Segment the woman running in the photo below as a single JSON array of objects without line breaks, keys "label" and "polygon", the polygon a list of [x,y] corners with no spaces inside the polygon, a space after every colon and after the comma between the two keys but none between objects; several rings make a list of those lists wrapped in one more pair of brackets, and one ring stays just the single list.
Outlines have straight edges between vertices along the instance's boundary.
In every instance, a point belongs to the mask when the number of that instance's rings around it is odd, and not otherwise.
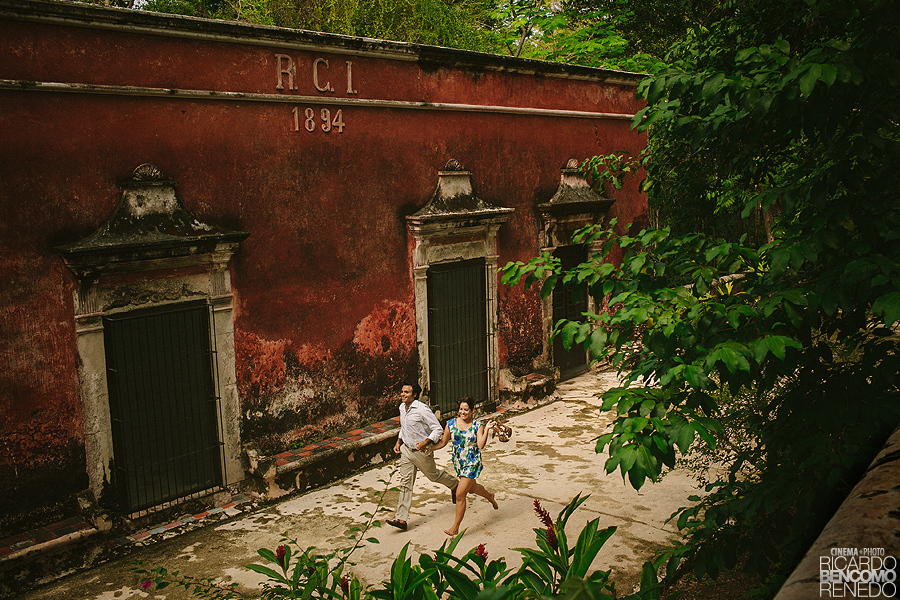
[{"label": "woman running", "polygon": [[488,432],[493,425],[493,421],[488,422],[486,428],[473,419],[474,399],[467,397],[458,401],[457,417],[447,422],[441,439],[432,449],[440,449],[452,441],[451,454],[453,463],[459,478],[459,483],[456,494],[456,517],[454,525],[444,532],[451,536],[457,535],[467,507],[467,494],[471,492],[488,500],[495,510],[499,508],[494,494],[487,491],[476,479],[483,469],[481,451],[487,443]]}]

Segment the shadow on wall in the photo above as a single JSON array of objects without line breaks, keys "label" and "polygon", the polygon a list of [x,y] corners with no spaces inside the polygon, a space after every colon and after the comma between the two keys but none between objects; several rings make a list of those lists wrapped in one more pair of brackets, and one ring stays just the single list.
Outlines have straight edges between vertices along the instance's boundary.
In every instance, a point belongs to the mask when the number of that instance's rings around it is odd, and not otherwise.
[{"label": "shadow on wall", "polygon": [[[28,470],[11,466],[0,466],[0,498],[8,499],[0,513],[0,540],[32,528],[34,523],[51,522],[71,516],[78,509],[70,490],[87,488],[88,483],[85,468],[85,452],[83,443],[71,441],[63,445],[57,446],[46,444],[43,455],[33,457]],[[4,446],[11,453],[15,436],[9,436]]]}]

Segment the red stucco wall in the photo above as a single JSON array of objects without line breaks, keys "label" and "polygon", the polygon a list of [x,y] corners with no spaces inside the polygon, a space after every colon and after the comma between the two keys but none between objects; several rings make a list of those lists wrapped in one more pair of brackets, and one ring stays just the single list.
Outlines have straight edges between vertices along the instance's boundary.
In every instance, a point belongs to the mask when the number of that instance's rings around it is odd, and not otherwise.
[{"label": "red stucco wall", "polygon": [[[238,379],[244,418],[243,441],[268,448],[393,413],[392,385],[417,373],[410,240],[404,217],[424,206],[434,189],[438,171],[453,157],[471,171],[478,196],[515,211],[499,232],[500,265],[536,254],[539,223],[535,206],[553,196],[565,161],[618,150],[640,151],[644,143],[626,120],[437,110],[340,104],[341,99],[467,104],[630,114],[637,110],[633,83],[608,83],[609,72],[542,65],[457,52],[144,15],[135,18],[140,31],[124,31],[116,24],[127,12],[55,4],[64,8],[31,11],[63,10],[71,24],[0,17],[0,79],[10,82],[0,90],[0,350],[0,438],[6,446],[0,454],[0,494],[34,488],[49,469],[71,474],[62,487],[45,487],[44,501],[59,499],[82,485],[84,428],[80,411],[72,301],[76,283],[53,248],[83,238],[107,220],[122,193],[118,184],[139,164],[151,162],[176,181],[179,198],[201,221],[251,233],[232,261]],[[523,361],[540,349],[537,296],[500,288],[501,356]],[[135,94],[133,87],[299,96],[297,102],[148,95]],[[645,200],[632,184],[618,193],[611,214],[627,222],[645,213]],[[101,93],[68,93],[34,88],[21,81],[106,86]],[[267,417],[269,406],[301,393],[307,403],[280,420]],[[321,110],[342,111],[343,131],[322,131]],[[278,88],[280,54],[296,64],[295,90],[289,89],[288,60],[281,58],[283,90]],[[78,11],[86,11],[101,23],[109,13],[110,28],[88,26]],[[317,58],[320,89],[330,83],[334,91],[317,91],[312,73]],[[313,110],[315,131],[305,130],[307,107]],[[352,62],[352,91],[348,94],[347,61]],[[113,87],[133,88],[120,96]]]}]

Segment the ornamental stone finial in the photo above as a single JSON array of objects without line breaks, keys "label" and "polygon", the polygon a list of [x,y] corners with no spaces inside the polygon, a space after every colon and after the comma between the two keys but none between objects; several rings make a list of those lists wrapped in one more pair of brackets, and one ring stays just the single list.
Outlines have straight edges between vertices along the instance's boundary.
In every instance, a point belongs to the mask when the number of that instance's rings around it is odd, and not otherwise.
[{"label": "ornamental stone finial", "polygon": [[145,163],[140,165],[133,170],[132,180],[136,182],[140,182],[163,181],[165,178],[161,170],[153,164]]}]

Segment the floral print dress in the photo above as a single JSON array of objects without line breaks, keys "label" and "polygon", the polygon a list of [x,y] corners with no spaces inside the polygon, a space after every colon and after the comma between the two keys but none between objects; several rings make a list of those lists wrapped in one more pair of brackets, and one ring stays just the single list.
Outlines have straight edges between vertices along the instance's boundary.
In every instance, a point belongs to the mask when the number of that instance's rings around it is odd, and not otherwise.
[{"label": "floral print dress", "polygon": [[478,447],[476,435],[480,425],[478,421],[473,421],[472,425],[466,430],[458,429],[455,418],[448,421],[448,426],[451,436],[451,451],[452,461],[458,476],[476,479],[482,470],[481,452]]}]

